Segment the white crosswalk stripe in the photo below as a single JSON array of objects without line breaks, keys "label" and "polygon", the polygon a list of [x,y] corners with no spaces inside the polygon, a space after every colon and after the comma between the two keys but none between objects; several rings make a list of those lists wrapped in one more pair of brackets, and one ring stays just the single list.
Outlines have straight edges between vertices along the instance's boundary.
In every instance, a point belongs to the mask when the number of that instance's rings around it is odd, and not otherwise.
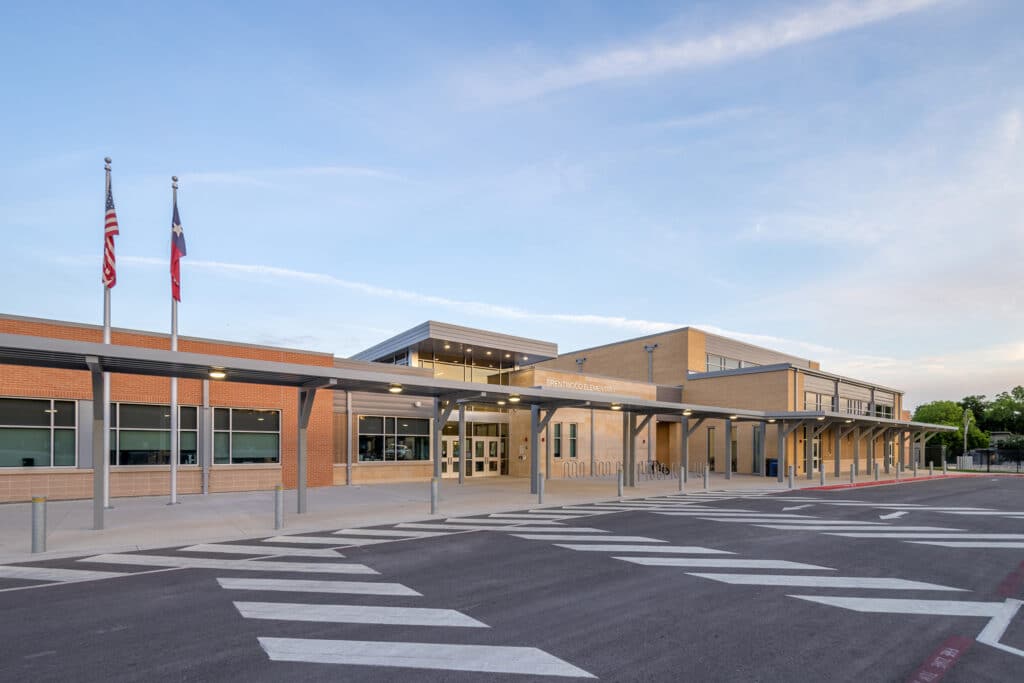
[{"label": "white crosswalk stripe", "polygon": [[963,591],[963,589],[916,581],[893,578],[827,576],[748,574],[699,573],[689,573],[693,576],[736,585],[782,586],[790,587],[844,588],[895,590],[908,590]]},{"label": "white crosswalk stripe", "polygon": [[308,548],[278,548],[271,546],[244,545],[223,543],[219,544],[199,544],[179,549],[185,552],[227,554],[236,554],[265,556],[269,555],[280,556],[341,558],[345,557],[332,549]]},{"label": "white crosswalk stripe", "polygon": [[535,520],[543,520],[562,521],[578,519],[581,515],[548,514],[512,513],[494,513],[487,516],[491,518],[510,520],[530,521]]},{"label": "white crosswalk stripe", "polygon": [[765,560],[722,558],[639,557],[631,556],[616,556],[615,559],[642,565],[653,566],[686,567],[718,567],[740,569],[781,569],[804,570],[820,570],[835,571],[833,569],[816,565],[780,560]]},{"label": "white crosswalk stripe", "polygon": [[434,531],[422,531],[386,529],[343,529],[333,532],[337,535],[353,537],[358,536],[398,538],[410,539],[411,538],[425,538],[445,536],[449,533]]},{"label": "white crosswalk stripe", "polygon": [[276,536],[262,540],[265,543],[277,543],[298,544],[338,546],[343,545],[338,537],[334,536]]},{"label": "white crosswalk stripe", "polygon": [[348,574],[377,574],[377,572],[363,564],[353,563],[318,563],[239,559],[235,560],[194,557],[180,557],[132,554],[102,554],[77,560],[81,562],[104,564],[229,570],[281,572]]},{"label": "white crosswalk stripe", "polygon": [[700,554],[735,554],[727,551],[694,546],[652,545],[618,544],[554,544],[558,547],[579,551],[608,552],[653,553]]},{"label": "white crosswalk stripe", "polygon": [[893,531],[889,533],[860,532],[829,533],[828,535],[857,538],[881,538],[927,540],[1008,540],[1019,541],[1024,540],[1024,534],[994,533],[972,533],[968,532],[954,533],[900,533],[905,527],[893,527]]},{"label": "white crosswalk stripe", "polygon": [[803,515],[787,513],[766,513],[733,511],[729,512],[722,512],[712,509],[701,509],[703,510],[687,511],[683,512],[673,511],[657,512],[656,514],[664,516],[697,517],[706,517],[713,516],[717,518],[731,518],[740,520],[759,519],[806,519],[813,520],[818,518],[808,515]]},{"label": "white crosswalk stripe", "polygon": [[510,531],[528,533],[561,532],[582,533],[609,533],[601,529],[583,527],[539,526],[513,525],[502,528],[487,526],[455,525],[420,523],[404,523],[397,525],[397,528],[458,531]]},{"label": "white crosswalk stripe", "polygon": [[865,531],[870,532],[877,532],[884,536],[898,537],[898,531],[957,531],[957,529],[924,526],[918,527],[909,527],[891,526],[886,528],[892,530],[894,534],[886,534],[882,527],[874,526],[870,523],[858,523],[846,525],[821,525],[817,526],[813,525],[777,524],[758,524],[754,526],[779,530],[802,530],[806,531],[849,532]]},{"label": "white crosswalk stripe", "polygon": [[238,602],[233,603],[244,618],[291,621],[418,626],[489,628],[486,624],[455,610],[447,609],[364,605],[310,604],[266,602]]},{"label": "white crosswalk stripe", "polygon": [[875,526],[886,527],[886,523],[878,522],[855,522],[840,520],[802,519],[778,518],[770,516],[763,518],[759,516],[753,517],[733,517],[715,516],[704,514],[699,519],[730,523],[744,523],[748,524],[760,521],[768,521],[791,526],[798,527],[802,525],[811,527],[824,526]]},{"label": "white crosswalk stripe", "polygon": [[966,548],[981,549],[985,548],[994,549],[1024,549],[1024,542],[1000,541],[908,541],[913,544],[939,546],[951,548]]},{"label": "white crosswalk stripe", "polygon": [[70,582],[95,580],[126,576],[130,575],[123,572],[100,571],[29,566],[0,566],[0,578],[9,579],[17,579],[35,581],[60,582]]},{"label": "white crosswalk stripe", "polygon": [[663,543],[664,541],[657,539],[641,536],[619,536],[615,535],[603,536],[598,536],[571,534],[523,534],[515,533],[511,536],[527,540],[562,541],[587,542],[591,541],[604,543],[609,542],[644,543]]},{"label": "white crosswalk stripe", "polygon": [[[448,518],[443,522],[446,524],[488,525],[497,527],[504,526],[524,525],[523,521],[517,520],[496,519],[484,518]],[[531,518],[532,523],[539,525],[556,525],[560,523],[549,519],[539,518],[535,519]]]},{"label": "white crosswalk stripe", "polygon": [[420,597],[420,593],[401,584],[371,581],[335,581],[290,579],[217,578],[218,582],[222,588],[232,590],[341,594],[353,594]]},{"label": "white crosswalk stripe", "polygon": [[591,674],[536,648],[523,647],[397,642],[275,638],[261,637],[258,641],[272,660],[279,661],[395,667],[458,671],[586,678],[595,678]]}]

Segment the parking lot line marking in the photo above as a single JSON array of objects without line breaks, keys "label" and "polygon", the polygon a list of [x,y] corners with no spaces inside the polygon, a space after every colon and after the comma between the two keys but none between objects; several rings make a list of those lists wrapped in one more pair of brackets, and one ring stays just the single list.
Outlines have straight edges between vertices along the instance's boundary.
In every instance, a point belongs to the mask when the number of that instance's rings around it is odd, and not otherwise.
[{"label": "parking lot line marking", "polygon": [[703,554],[725,554],[732,555],[732,552],[695,546],[644,545],[608,544],[555,544],[556,546],[578,551],[613,552],[619,552],[642,553],[646,552],[657,553]]},{"label": "parking lot line marking", "polygon": [[813,520],[818,519],[815,516],[780,513],[776,513],[740,512],[719,512],[713,509],[706,510],[679,512],[657,512],[658,515],[671,516],[707,517],[744,519],[757,518],[784,519],[800,519]]},{"label": "parking lot line marking", "polygon": [[277,638],[260,637],[259,642],[271,660],[278,661],[396,667],[423,669],[585,678],[595,678],[591,674],[537,648],[457,644]]},{"label": "parking lot line marking", "polygon": [[966,590],[937,584],[894,578],[824,576],[745,574],[702,573],[689,573],[690,575],[736,585],[789,586],[824,588],[854,588],[892,590],[925,590],[962,592]]},{"label": "parking lot line marking", "polygon": [[[858,522],[846,520],[794,519],[780,519],[777,523],[788,525],[806,525],[810,526],[827,525],[833,525],[848,526],[852,525],[861,526],[886,526],[886,523],[876,522]],[[776,518],[770,515],[744,517],[740,518],[708,515],[706,514],[700,517],[701,519],[724,522],[741,523],[748,523],[762,520],[775,522]]]},{"label": "parking lot line marking", "polygon": [[413,538],[425,538],[450,535],[444,532],[432,531],[400,531],[392,529],[343,529],[331,533],[338,535],[351,536],[386,537]]},{"label": "parking lot line marking", "polygon": [[743,569],[776,569],[817,570],[836,571],[831,568],[809,564],[779,560],[763,560],[720,558],[639,557],[629,556],[616,556],[615,559],[642,565],[655,566],[696,567],[717,567]]},{"label": "parking lot line marking", "polygon": [[102,571],[26,566],[0,566],[0,578],[62,582],[84,581],[110,578],[129,575],[129,573],[121,572]]},{"label": "parking lot line marking", "polygon": [[938,546],[953,548],[974,548],[978,549],[982,548],[1001,549],[1024,549],[1024,542],[1002,541],[907,541],[914,544]]},{"label": "parking lot line marking", "polygon": [[290,621],[391,625],[490,628],[485,624],[455,610],[447,609],[365,605],[313,604],[265,602],[234,602],[235,607],[244,618]]},{"label": "parking lot line marking", "polygon": [[596,536],[569,534],[520,534],[516,533],[511,535],[517,538],[528,540],[561,541],[566,541],[587,542],[591,541],[604,543],[611,542],[644,543],[664,543],[665,541],[658,539],[640,536]]},{"label": "parking lot line marking", "polygon": [[334,562],[325,563],[271,561],[242,559],[234,560],[193,557],[178,557],[134,554],[102,554],[77,560],[80,562],[127,565],[230,570],[311,573],[362,574],[378,574],[378,572],[362,564]]},{"label": "parking lot line marking", "polygon": [[896,613],[930,615],[992,617],[1001,613],[1005,604],[1000,602],[954,601],[911,599],[844,597],[791,595],[791,597],[859,612],[878,613]]},{"label": "parking lot line marking", "polygon": [[292,579],[217,578],[218,582],[222,588],[232,590],[243,590],[289,592],[343,594],[383,595],[420,597],[422,594],[401,584],[369,581],[336,581]]},{"label": "parking lot line marking", "polygon": [[211,543],[203,543],[179,549],[184,552],[207,553],[236,554],[263,556],[271,555],[278,556],[325,557],[337,559],[345,557],[332,549],[310,548],[298,548],[288,547],[276,548],[272,546],[240,545],[224,543],[219,544]]},{"label": "parking lot line marking", "polygon": [[493,513],[488,516],[492,518],[511,520],[543,520],[562,521],[578,519],[581,515],[555,514],[546,514],[538,513],[534,514],[526,513]]}]

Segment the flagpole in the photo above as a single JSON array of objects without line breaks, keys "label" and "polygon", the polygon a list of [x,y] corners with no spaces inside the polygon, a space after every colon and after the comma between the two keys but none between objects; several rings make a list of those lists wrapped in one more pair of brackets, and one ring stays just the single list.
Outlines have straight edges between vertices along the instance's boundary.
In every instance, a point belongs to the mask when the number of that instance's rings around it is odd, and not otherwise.
[{"label": "flagpole", "polygon": [[[170,421],[171,443],[170,482],[170,505],[177,504],[177,475],[179,455],[178,424],[178,377],[171,377],[171,392]],[[171,351],[177,351],[178,339],[177,301],[172,293],[171,324]],[[178,183],[178,176],[172,176],[172,185],[173,205],[176,206]]]},{"label": "flagpole", "polygon": [[[103,481],[103,504],[105,509],[112,509],[110,502],[110,486],[109,482],[110,468],[109,464],[110,442],[110,417],[111,381],[109,372],[103,372],[103,404],[102,408],[103,424],[103,451],[99,468]],[[111,344],[111,287],[104,285],[103,338],[103,344]],[[110,193],[111,183],[111,157],[105,157],[106,193]],[[96,476],[97,463],[94,463],[94,476]]]}]

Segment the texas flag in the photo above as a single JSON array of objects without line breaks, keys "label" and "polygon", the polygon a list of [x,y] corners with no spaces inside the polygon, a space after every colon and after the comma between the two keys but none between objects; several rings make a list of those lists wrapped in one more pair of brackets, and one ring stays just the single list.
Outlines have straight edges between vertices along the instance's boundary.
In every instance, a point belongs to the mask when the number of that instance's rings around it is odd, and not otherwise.
[{"label": "texas flag", "polygon": [[176,301],[181,302],[180,275],[180,259],[186,255],[186,244],[179,216],[177,204],[175,199],[173,208],[171,250],[171,261],[170,266],[172,297]]}]

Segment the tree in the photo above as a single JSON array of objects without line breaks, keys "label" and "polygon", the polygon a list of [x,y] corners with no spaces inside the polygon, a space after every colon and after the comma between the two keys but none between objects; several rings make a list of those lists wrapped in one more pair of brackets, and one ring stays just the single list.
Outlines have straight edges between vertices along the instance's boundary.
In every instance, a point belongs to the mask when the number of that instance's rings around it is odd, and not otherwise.
[{"label": "tree", "polygon": [[1009,392],[1000,392],[993,401],[988,404],[985,415],[986,428],[990,431],[998,429],[1017,434],[1024,434],[1024,387],[1018,386]]},{"label": "tree", "polygon": [[958,402],[959,406],[964,410],[971,410],[973,414],[979,423],[979,428],[986,431],[990,431],[991,427],[987,424],[986,417],[989,406],[991,402],[986,400],[985,395],[968,395]]},{"label": "tree", "polygon": [[[918,406],[913,415],[912,421],[947,425],[957,427],[957,432],[943,432],[933,438],[932,443],[946,446],[947,454],[951,456],[963,454],[963,418],[966,410],[956,402],[939,400]],[[972,420],[967,435],[968,449],[986,447],[989,443],[988,435],[979,428],[976,421]]]}]

